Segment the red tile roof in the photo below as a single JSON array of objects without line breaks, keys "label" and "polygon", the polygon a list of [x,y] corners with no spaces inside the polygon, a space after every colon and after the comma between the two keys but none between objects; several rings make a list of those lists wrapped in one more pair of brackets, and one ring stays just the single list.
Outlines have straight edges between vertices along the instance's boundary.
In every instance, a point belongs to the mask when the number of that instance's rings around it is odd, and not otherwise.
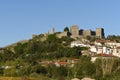
[{"label": "red tile roof", "polygon": [[120,46],[116,48],[116,49],[120,49]]},{"label": "red tile roof", "polygon": [[93,56],[91,57],[117,57],[111,54],[107,54],[103,53],[101,54],[96,54]]},{"label": "red tile roof", "polygon": [[104,40],[97,40],[94,42],[100,42],[98,43],[105,42],[103,43],[109,42],[116,43],[116,41]]},{"label": "red tile roof", "polygon": [[63,65],[61,64],[65,65],[63,64],[69,64],[66,62],[59,62],[57,63]]},{"label": "red tile roof", "polygon": [[74,58],[71,60],[79,60],[81,59]]}]

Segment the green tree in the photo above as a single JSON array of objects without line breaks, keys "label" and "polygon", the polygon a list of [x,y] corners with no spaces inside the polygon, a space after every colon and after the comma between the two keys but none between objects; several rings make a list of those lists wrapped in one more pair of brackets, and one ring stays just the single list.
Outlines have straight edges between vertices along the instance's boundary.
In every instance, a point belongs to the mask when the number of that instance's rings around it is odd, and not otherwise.
[{"label": "green tree", "polygon": [[107,38],[109,40],[120,42],[120,35],[108,35]]},{"label": "green tree", "polygon": [[64,30],[65,32],[69,32],[69,28],[67,27],[65,27]]},{"label": "green tree", "polygon": [[94,42],[96,38],[92,36],[88,36],[85,38],[91,42]]},{"label": "green tree", "polygon": [[57,38],[55,34],[51,34],[47,36],[47,41],[52,42],[53,41],[54,43],[57,39]]}]

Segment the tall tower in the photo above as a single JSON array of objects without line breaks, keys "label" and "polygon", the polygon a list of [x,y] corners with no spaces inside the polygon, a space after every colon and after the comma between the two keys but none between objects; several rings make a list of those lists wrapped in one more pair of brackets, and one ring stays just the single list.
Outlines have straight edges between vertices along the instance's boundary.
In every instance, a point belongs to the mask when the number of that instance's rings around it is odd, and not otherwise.
[{"label": "tall tower", "polygon": [[74,25],[70,27],[70,31],[72,35],[71,37],[74,38],[79,37],[79,27],[76,25]]},{"label": "tall tower", "polygon": [[104,38],[105,37],[104,34],[104,29],[102,28],[96,28],[96,37],[99,38]]},{"label": "tall tower", "polygon": [[53,26],[52,30],[52,34],[56,33],[55,32],[55,28]]}]

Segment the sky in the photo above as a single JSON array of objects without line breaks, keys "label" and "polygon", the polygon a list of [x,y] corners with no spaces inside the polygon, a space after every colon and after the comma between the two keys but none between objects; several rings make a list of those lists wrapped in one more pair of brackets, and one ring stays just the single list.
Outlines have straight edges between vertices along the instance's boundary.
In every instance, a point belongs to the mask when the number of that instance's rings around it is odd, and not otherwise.
[{"label": "sky", "polygon": [[101,27],[105,29],[105,35],[120,35],[120,11],[120,0],[0,0],[0,47],[3,47],[11,44],[21,40],[26,40],[31,38],[33,34],[39,34],[46,33],[54,27],[56,31],[61,31],[61,33],[66,26],[68,26],[69,27],[73,25],[78,25],[79,27],[79,29],[85,29],[85,30],[89,29],[94,30],[99,27]]}]

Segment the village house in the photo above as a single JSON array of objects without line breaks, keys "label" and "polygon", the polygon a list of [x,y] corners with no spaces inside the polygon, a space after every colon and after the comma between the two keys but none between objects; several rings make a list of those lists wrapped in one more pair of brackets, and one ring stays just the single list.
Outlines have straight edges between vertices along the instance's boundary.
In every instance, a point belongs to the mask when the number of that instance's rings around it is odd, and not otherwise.
[{"label": "village house", "polygon": [[114,47],[113,54],[114,55],[120,57],[120,46],[115,48]]},{"label": "village house", "polygon": [[107,54],[111,54],[115,56],[120,57],[120,45],[119,47],[120,43],[114,42],[116,41],[104,40],[96,40],[95,43],[95,45],[91,46],[90,49],[91,55],[98,54],[105,54],[103,53]]},{"label": "village house", "polygon": [[71,47],[79,47],[77,46],[82,47],[90,47],[90,44],[81,42],[82,41],[75,41],[71,42]]},{"label": "village house", "polygon": [[98,54],[99,54],[103,53],[103,47],[101,46],[92,46],[90,47],[91,55],[95,53]]},{"label": "village house", "polygon": [[97,60],[95,59],[109,59],[116,58],[118,57],[111,54],[109,54],[103,53],[105,54],[95,54],[95,55],[91,57],[91,61],[94,62]]},{"label": "village house", "polygon": [[120,43],[118,43],[115,41],[108,41],[104,44],[107,46],[111,47],[112,48],[120,46]]},{"label": "village house", "polygon": [[54,63],[56,67],[67,66],[68,64],[68,62],[56,62]]},{"label": "village house", "polygon": [[88,78],[84,77],[86,78],[80,79],[83,80],[94,80],[96,79]]}]

